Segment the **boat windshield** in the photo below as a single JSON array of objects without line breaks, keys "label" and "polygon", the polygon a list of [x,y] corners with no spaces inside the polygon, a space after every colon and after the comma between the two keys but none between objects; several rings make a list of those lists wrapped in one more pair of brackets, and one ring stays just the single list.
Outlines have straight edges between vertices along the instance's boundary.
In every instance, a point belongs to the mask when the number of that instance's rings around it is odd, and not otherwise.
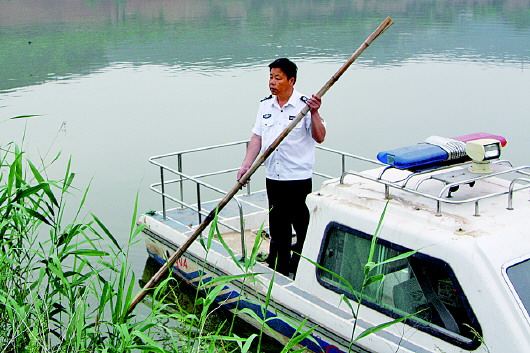
[{"label": "boat windshield", "polygon": [[507,268],[506,272],[509,279],[528,315],[530,316],[530,284],[529,280],[528,273],[530,273],[530,258],[525,260],[517,263]]}]

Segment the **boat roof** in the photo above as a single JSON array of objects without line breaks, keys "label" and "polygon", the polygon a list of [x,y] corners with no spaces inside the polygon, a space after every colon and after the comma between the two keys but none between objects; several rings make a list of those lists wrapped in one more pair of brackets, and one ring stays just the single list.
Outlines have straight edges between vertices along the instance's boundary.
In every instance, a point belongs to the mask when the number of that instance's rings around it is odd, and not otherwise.
[{"label": "boat roof", "polygon": [[[321,189],[312,196],[319,198],[320,203],[327,201],[352,210],[356,213],[366,213],[366,217],[380,217],[386,201],[390,199],[383,223],[395,229],[402,229],[399,233],[400,243],[412,249],[432,246],[432,244],[451,243],[448,252],[452,252],[456,256],[476,256],[478,250],[498,266],[502,267],[521,258],[528,258],[530,254],[530,197],[528,173],[528,167],[513,167],[505,161],[497,161],[494,172],[487,175],[470,173],[468,169],[469,163],[419,172],[412,172],[386,166],[361,172],[348,171],[339,178],[324,182]],[[381,237],[386,237],[383,229]],[[387,237],[396,236],[395,232]]]}]

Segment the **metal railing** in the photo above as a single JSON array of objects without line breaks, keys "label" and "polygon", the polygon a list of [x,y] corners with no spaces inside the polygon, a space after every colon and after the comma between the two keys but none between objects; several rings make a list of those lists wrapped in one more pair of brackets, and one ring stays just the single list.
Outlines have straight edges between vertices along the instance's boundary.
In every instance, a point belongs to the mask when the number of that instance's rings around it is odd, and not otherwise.
[{"label": "metal railing", "polygon": [[[151,185],[149,188],[162,196],[162,205],[163,219],[167,218],[166,198],[171,200],[183,207],[187,208],[197,213],[199,218],[199,224],[202,220],[201,217],[208,214],[202,211],[201,192],[201,187],[217,192],[221,195],[224,195],[228,192],[212,185],[200,180],[206,177],[231,173],[240,169],[236,168],[222,170],[190,176],[183,172],[183,156],[189,154],[240,145],[248,146],[248,141],[240,141],[223,144],[199,148],[187,150],[150,157],[149,162],[159,167],[160,171],[160,182]],[[197,192],[197,207],[184,202],[184,182],[188,180],[196,184]],[[178,198],[170,195],[165,192],[167,185],[179,183],[180,197]],[[177,161],[177,170],[165,164],[158,161],[166,158],[176,157]],[[165,172],[168,172],[178,177],[177,179],[165,180]],[[250,182],[246,188],[250,194]],[[162,188],[159,190],[155,188],[160,187]]]},{"label": "metal railing", "polygon": [[[508,194],[508,209],[513,209],[513,193],[530,187],[530,167],[525,166],[513,168],[507,161],[497,161],[496,163],[503,166],[502,170],[493,173],[482,175],[477,175],[454,182],[446,182],[436,178],[442,171],[457,168],[464,170],[470,162],[451,165],[424,171],[415,171],[400,170],[406,172],[406,176],[398,180],[384,179],[385,174],[396,168],[375,160],[328,148],[317,145],[316,149],[329,155],[337,155],[340,160],[340,168],[333,167],[333,174],[315,170],[314,175],[327,179],[340,176],[340,183],[344,183],[344,178],[348,175],[353,175],[385,185],[385,198],[390,199],[390,189],[397,189],[436,201],[436,215],[441,217],[441,207],[442,203],[451,204],[458,204],[475,203],[475,216],[479,216],[479,201],[489,198]],[[248,146],[248,140],[234,142],[187,150],[151,157],[149,161],[160,169],[160,182],[152,184],[150,189],[162,196],[162,217],[167,220],[167,200],[171,201],[197,214],[199,224],[209,212],[203,210],[203,190],[208,190],[222,197],[226,195],[227,191],[204,181],[204,178],[238,172],[239,167],[224,169],[193,175],[185,174],[183,156],[188,155],[240,146],[245,148],[238,153],[237,163],[242,159]],[[495,176],[505,175],[509,173],[515,173],[516,177],[511,179],[510,186],[506,190],[460,200],[451,200],[451,191],[461,185],[468,184]],[[377,177],[354,171],[347,171],[347,163],[351,160],[368,164],[372,167],[362,168],[362,170],[382,167]],[[240,220],[238,228],[221,221],[218,223],[236,232],[241,232],[242,243],[244,248],[244,230],[243,209],[240,201],[235,196]],[[444,185],[440,191],[436,194],[418,191],[419,186],[427,180],[443,181]],[[184,200],[184,182],[190,182],[195,185],[195,203],[189,203]],[[178,197],[167,192],[167,187],[173,184],[178,184]],[[408,183],[414,178],[420,178],[415,187],[409,187]],[[169,159],[176,159],[176,167],[171,167],[165,162]],[[247,195],[251,195],[251,181],[245,186]],[[527,184],[516,188],[516,184],[526,183]],[[172,175],[172,179],[167,179],[168,174]],[[316,168],[320,167],[317,160]]]},{"label": "metal railing", "polygon": [[[199,217],[199,223],[201,220],[201,215],[206,216],[207,212],[202,211],[201,192],[201,188],[205,188],[213,191],[222,196],[226,195],[227,191],[200,180],[205,178],[218,175],[234,173],[238,171],[240,167],[223,169],[195,175],[189,175],[184,172],[183,160],[183,156],[190,154],[241,145],[247,148],[249,141],[243,140],[229,143],[221,144],[175,152],[151,157],[149,161],[160,169],[160,182],[155,183],[150,185],[150,189],[162,196],[162,213],[165,220],[167,217],[167,212],[166,199],[170,200],[197,213]],[[314,170],[314,174],[328,180],[346,172],[347,158],[360,161],[369,162],[379,166],[386,165],[377,161],[332,149],[320,146],[316,146],[317,149],[330,154],[334,154],[340,157],[340,168],[336,175],[331,175]],[[197,201],[195,206],[184,201],[184,181],[193,182],[196,186],[196,197]],[[166,193],[166,187],[172,184],[179,184],[179,197]],[[176,158],[177,169],[176,169],[161,161],[170,158]],[[251,195],[251,180],[245,187],[247,195]],[[166,173],[174,174],[177,179],[166,180]],[[243,158],[245,151],[242,151],[240,155],[241,159]]]},{"label": "metal railing", "polygon": [[[182,208],[186,208],[197,214],[198,218],[198,224],[202,223],[202,217],[207,216],[209,212],[203,211],[202,202],[202,188],[210,190],[223,196],[228,192],[203,181],[201,179],[212,176],[230,173],[239,170],[238,168],[226,169],[192,176],[188,175],[183,172],[183,155],[240,145],[248,146],[248,141],[240,141],[230,143],[187,150],[156,156],[150,158],[149,162],[159,167],[160,173],[160,183],[155,183],[150,185],[150,189],[162,196],[162,218],[167,221],[167,214],[166,199],[170,200],[178,204]],[[237,197],[233,199],[237,204],[239,212],[240,228],[238,229],[227,223],[220,221],[217,222],[234,231],[239,231],[241,235],[242,253],[243,258],[246,258],[246,253],[243,210],[241,204]],[[195,205],[184,202],[184,181],[190,181],[195,184],[196,190],[196,201]],[[179,185],[179,190],[180,198],[166,193],[166,186],[177,183]],[[158,161],[176,157],[177,161],[177,170]],[[177,176],[177,179],[165,180],[165,172],[170,173]],[[250,193],[250,185],[247,185],[247,192]]]},{"label": "metal railing", "polygon": [[[160,178],[160,182],[155,183],[150,185],[150,189],[161,196],[162,202],[162,217],[166,221],[168,208],[167,201],[175,202],[179,207],[187,209],[197,214],[198,222],[202,223],[202,218],[207,216],[209,212],[203,209],[204,200],[203,195],[204,190],[208,190],[222,197],[227,194],[227,191],[204,181],[204,178],[237,172],[240,167],[223,169],[200,174],[190,175],[185,172],[184,161],[184,156],[187,155],[240,146],[245,147],[239,154],[238,163],[243,159],[249,141],[247,140],[228,143],[192,149],[170,153],[151,157],[148,161],[159,168]],[[342,174],[346,171],[348,159],[373,163],[379,166],[384,164],[379,162],[351,154],[320,146],[316,148],[328,154],[337,155],[340,159],[340,168],[330,175],[329,173],[314,171],[314,175],[327,179],[335,177]],[[244,244],[245,242],[243,212],[241,203],[236,196],[234,199],[237,204],[240,219],[239,229],[218,219],[218,223],[236,232],[240,232],[243,249],[243,257],[246,252]],[[185,182],[191,182],[195,188],[195,202],[185,202]],[[167,192],[168,187],[174,184],[178,184],[178,191],[176,195]],[[252,194],[251,187],[252,183],[250,181],[245,187],[247,196]],[[168,160],[176,163],[176,167],[170,167]],[[170,179],[167,175],[171,175]]]}]

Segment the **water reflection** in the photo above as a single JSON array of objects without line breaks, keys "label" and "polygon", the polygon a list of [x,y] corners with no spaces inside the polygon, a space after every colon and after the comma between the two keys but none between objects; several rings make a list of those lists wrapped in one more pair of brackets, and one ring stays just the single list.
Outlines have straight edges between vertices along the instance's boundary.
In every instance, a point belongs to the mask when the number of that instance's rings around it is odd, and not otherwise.
[{"label": "water reflection", "polygon": [[278,1],[216,1],[198,0],[176,1],[164,0],[142,1],[25,0],[12,1],[0,0],[0,62],[2,69],[0,73],[0,92],[49,80],[90,73],[116,63],[130,63],[134,65],[153,64],[165,65],[176,70],[214,71],[220,69],[259,65],[281,53],[298,61],[316,58],[333,61],[348,57],[361,41],[388,15],[397,22],[379,44],[364,54],[357,64],[370,66],[399,65],[412,61],[438,60],[442,61],[461,60],[527,64],[530,56],[527,43],[530,36],[530,0],[512,1],[418,1],[304,0],[291,1],[288,6]]}]

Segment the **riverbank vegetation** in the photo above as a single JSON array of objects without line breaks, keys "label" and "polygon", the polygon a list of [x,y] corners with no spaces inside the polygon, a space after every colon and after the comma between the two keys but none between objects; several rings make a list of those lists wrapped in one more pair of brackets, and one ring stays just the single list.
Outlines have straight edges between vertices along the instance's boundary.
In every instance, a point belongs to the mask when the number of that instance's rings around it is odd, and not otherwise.
[{"label": "riverbank vegetation", "polygon": [[[86,192],[71,220],[65,221],[67,207],[66,202],[75,190],[72,185],[75,175],[70,169],[70,162],[61,180],[47,180],[45,165],[34,165],[15,144],[2,145],[0,179],[0,244],[1,248],[0,269],[0,345],[5,352],[61,352],[126,351],[133,348],[157,349],[149,334],[155,325],[156,312],[142,320],[124,315],[127,303],[132,292],[134,278],[127,261],[127,246],[122,247],[94,214],[88,222],[80,218]],[[131,242],[139,230],[131,227]]]},{"label": "riverbank vegetation", "polygon": [[[207,323],[212,308],[213,296],[197,297],[192,306],[202,308],[195,313],[180,306],[178,301],[163,300],[168,296],[173,296],[175,278],[169,277],[151,293],[149,310],[143,310],[144,314],[126,314],[134,293],[136,278],[129,264],[129,246],[136,242],[141,229],[135,225],[136,212],[133,213],[128,244],[121,245],[96,215],[82,216],[83,205],[88,192],[80,193],[74,186],[75,175],[68,162],[64,175],[59,180],[48,180],[46,163],[34,164],[16,144],[1,145],[0,157],[0,352],[129,352],[136,351],[163,352],[210,352],[249,351],[251,342],[258,336],[255,332],[249,339],[232,333],[228,323],[219,321],[212,325]],[[75,194],[81,194],[79,203],[72,213],[72,201],[76,200]]]}]

